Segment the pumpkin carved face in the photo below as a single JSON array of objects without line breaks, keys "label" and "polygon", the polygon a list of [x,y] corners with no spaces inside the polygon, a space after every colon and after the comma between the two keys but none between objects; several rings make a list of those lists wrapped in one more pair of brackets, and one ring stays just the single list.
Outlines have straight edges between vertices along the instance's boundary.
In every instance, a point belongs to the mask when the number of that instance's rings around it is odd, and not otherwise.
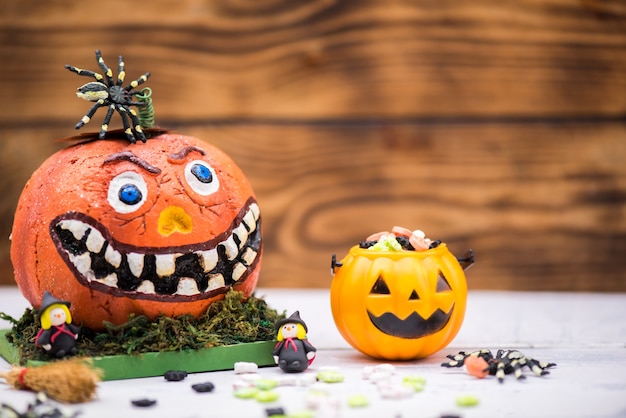
[{"label": "pumpkin carved face", "polygon": [[394,360],[405,360],[425,357],[445,347],[456,335],[461,326],[465,314],[467,287],[464,272],[456,258],[449,251],[444,243],[425,251],[372,251],[354,246],[334,270],[335,274],[331,286],[331,306],[334,320],[339,331],[349,344],[363,353],[375,358]]},{"label": "pumpkin carved face", "polygon": [[18,287],[33,306],[39,306],[45,290],[70,303],[75,322],[99,330],[104,320],[118,324],[127,321],[130,313],[142,314],[152,318],[161,313],[170,316],[185,314],[201,315],[213,301],[220,299],[230,287],[251,295],[257,282],[262,252],[260,215],[253,191],[245,176],[227,155],[216,148],[193,137],[163,133],[144,143],[132,144],[124,140],[98,140],[69,147],[50,157],[32,176],[21,195],[15,215],[12,236],[11,257]]}]

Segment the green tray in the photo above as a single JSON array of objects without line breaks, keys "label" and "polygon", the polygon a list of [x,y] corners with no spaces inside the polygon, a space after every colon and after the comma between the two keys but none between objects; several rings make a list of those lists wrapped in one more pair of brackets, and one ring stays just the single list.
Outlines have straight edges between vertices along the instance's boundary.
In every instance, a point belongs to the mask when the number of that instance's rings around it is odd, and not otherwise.
[{"label": "green tray", "polygon": [[[198,372],[203,372],[233,369],[236,362],[252,362],[260,366],[276,366],[271,353],[276,341],[262,341],[214,347],[209,349],[168,352],[153,352],[130,355],[120,355],[97,357],[93,357],[93,366],[103,370],[102,381],[159,376],[170,370],[183,370],[189,373]],[[19,356],[18,349],[6,339],[6,334],[11,330],[5,329],[0,331],[0,356],[10,363],[15,365],[19,364]],[[26,366],[31,367],[46,364],[45,361],[27,360]]]}]

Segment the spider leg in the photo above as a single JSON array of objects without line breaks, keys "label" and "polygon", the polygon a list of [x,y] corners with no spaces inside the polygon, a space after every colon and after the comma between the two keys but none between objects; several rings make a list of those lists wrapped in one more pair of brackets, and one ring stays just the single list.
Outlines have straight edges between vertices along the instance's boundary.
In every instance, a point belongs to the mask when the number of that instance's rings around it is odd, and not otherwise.
[{"label": "spider leg", "polygon": [[95,113],[99,108],[104,106],[104,100],[101,99],[96,102],[95,103],[90,109],[81,119],[75,126],[75,129],[79,129],[89,122]]},{"label": "spider leg", "polygon": [[118,69],[117,86],[121,86],[124,80],[125,76],[125,66],[123,58],[124,57],[120,55],[118,61]]},{"label": "spider leg", "polygon": [[72,72],[73,72],[80,76],[84,76],[93,77],[96,81],[101,82],[104,78],[101,74],[94,72],[90,70],[82,69],[69,65],[65,64],[65,68]]},{"label": "spider leg", "polygon": [[[125,134],[131,143],[136,143],[137,137],[143,142],[145,143],[146,139],[145,135],[142,130],[139,120],[135,111],[126,105],[120,105],[116,105],[116,109],[121,116],[123,122]],[[135,127],[131,127],[129,121],[128,123],[128,118],[130,118],[134,126]]]},{"label": "spider leg", "polygon": [[507,365],[504,361],[499,361],[497,364],[495,375],[500,383],[503,383],[505,376],[506,372],[505,370]]},{"label": "spider leg", "polygon": [[113,86],[114,84],[112,76],[112,70],[107,66],[102,57],[101,52],[100,50],[96,50],[95,53],[98,64],[104,73],[107,79],[107,82],[108,86]]},{"label": "spider leg", "polygon": [[146,82],[149,77],[150,77],[150,74],[148,71],[137,79],[132,81],[125,89],[127,90],[125,91],[129,91]]},{"label": "spider leg", "polygon": [[128,112],[129,114],[130,109],[122,105],[117,104],[116,109],[121,117],[124,128],[124,131],[126,135],[128,140],[132,143],[136,143],[136,139],[128,119],[129,119]]},{"label": "spider leg", "polygon": [[129,115],[134,125],[134,130],[137,135],[142,142],[144,143],[148,140],[147,139],[142,129],[140,120],[139,119],[135,110],[126,106],[127,107],[129,111]]},{"label": "spider leg", "polygon": [[527,359],[528,365],[529,369],[530,368],[534,375],[539,376],[545,375],[551,373],[548,371],[544,369],[557,365],[553,363],[538,362],[540,361],[530,358]]},{"label": "spider leg", "polygon": [[447,355],[446,357],[450,359],[452,361],[442,363],[441,366],[449,368],[454,367],[461,367],[465,364],[464,363],[465,358],[470,354],[463,351],[460,351],[458,354],[454,355]]},{"label": "spider leg", "polygon": [[112,104],[111,103],[103,121],[100,132],[99,133],[99,139],[104,139],[106,133],[108,129],[108,125],[112,117],[112,115],[115,109],[115,105]]},{"label": "spider leg", "polygon": [[511,367],[513,368],[513,372],[516,378],[516,379],[520,380],[521,379],[525,379],[525,377],[522,370],[524,364],[522,364],[522,360],[526,361],[525,360],[525,358],[521,358],[523,359],[516,359],[511,362]]}]

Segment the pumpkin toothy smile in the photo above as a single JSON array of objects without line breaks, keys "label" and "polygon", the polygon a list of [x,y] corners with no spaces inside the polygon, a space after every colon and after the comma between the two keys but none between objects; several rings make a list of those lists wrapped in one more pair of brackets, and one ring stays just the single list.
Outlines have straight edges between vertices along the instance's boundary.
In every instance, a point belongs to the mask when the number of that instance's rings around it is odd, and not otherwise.
[{"label": "pumpkin toothy smile", "polygon": [[50,225],[50,233],[59,253],[81,284],[98,291],[132,298],[175,302],[205,299],[227,291],[232,285],[245,281],[260,259],[261,247],[261,223],[259,207],[251,198],[233,222],[229,230],[206,242],[178,247],[157,248],[153,247],[137,247],[115,241],[104,226],[82,213],[72,212],[57,217]]}]

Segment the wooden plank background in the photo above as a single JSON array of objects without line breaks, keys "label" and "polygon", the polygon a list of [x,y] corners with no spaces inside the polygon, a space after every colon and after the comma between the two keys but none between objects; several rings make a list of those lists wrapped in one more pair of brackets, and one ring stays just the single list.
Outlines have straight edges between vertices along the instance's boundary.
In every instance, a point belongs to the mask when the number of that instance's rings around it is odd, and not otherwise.
[{"label": "wooden plank background", "polygon": [[[397,225],[424,230],[429,237],[445,241],[457,256],[472,247],[478,262],[468,273],[470,289],[626,291],[626,4],[617,0],[430,1],[334,0],[161,0],[145,3],[45,0],[12,0],[0,2],[0,238],[0,283],[12,283],[8,236],[19,192],[34,169],[62,145],[54,140],[75,134],[73,127],[90,105],[74,96],[75,88],[86,81],[62,68],[66,64],[97,70],[93,50],[101,49],[106,61],[115,68],[117,55],[124,55],[128,81],[149,70],[159,126],[203,138],[228,152],[248,176],[255,189],[264,219],[265,252],[260,286],[329,287],[331,253],[340,256],[368,234]],[[104,113],[98,113],[85,131],[97,130]]]}]

